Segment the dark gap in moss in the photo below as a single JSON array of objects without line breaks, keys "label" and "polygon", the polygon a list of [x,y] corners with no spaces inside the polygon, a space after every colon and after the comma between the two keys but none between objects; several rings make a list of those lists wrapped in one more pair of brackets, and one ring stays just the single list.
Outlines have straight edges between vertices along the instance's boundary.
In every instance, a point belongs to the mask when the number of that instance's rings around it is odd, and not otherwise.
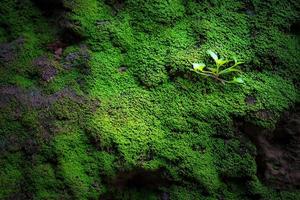
[{"label": "dark gap in moss", "polygon": [[136,169],[131,172],[127,173],[129,172],[120,173],[117,177],[114,183],[117,187],[121,187],[121,188],[126,186],[131,187],[140,188],[145,187],[154,189],[159,187],[160,186],[166,185],[168,184],[168,180],[164,179],[162,175],[163,175],[163,170],[161,169],[153,171],[149,171],[142,169]]},{"label": "dark gap in moss", "polygon": [[111,7],[113,12],[113,13],[111,14],[116,15],[123,9],[124,9],[125,5],[125,0],[105,0],[105,3]]},{"label": "dark gap in moss", "polygon": [[195,46],[197,48],[201,48],[203,44],[205,44],[207,40],[206,36],[204,35],[206,34],[200,33],[199,32]]},{"label": "dark gap in moss", "polygon": [[61,0],[32,0],[42,13],[48,20],[50,22],[54,23],[54,26],[60,27],[58,38],[62,42],[65,44],[70,45],[78,44],[84,40],[84,37],[77,32],[73,30],[69,27],[71,22],[68,21],[65,16],[67,12],[68,12],[72,11],[70,9],[64,6],[64,2]]},{"label": "dark gap in moss", "polygon": [[255,144],[257,149],[258,149],[258,152],[255,158],[257,166],[257,170],[256,174],[257,176],[260,180],[264,180],[264,173],[266,169],[263,161],[262,154],[259,152],[261,151],[257,141],[257,136],[261,133],[263,129],[259,127],[249,123],[245,122],[245,120],[243,119],[241,119],[238,124],[238,128],[240,129],[242,133],[244,133],[248,136],[251,141],[251,142]]},{"label": "dark gap in moss", "polygon": [[291,23],[290,29],[290,33],[296,35],[300,35],[300,21],[298,21],[294,22],[292,25]]},{"label": "dark gap in moss", "polygon": [[[12,40],[13,39],[12,36],[11,32],[10,27],[8,24],[3,21],[0,21],[0,29],[2,29],[4,33],[4,37],[6,40],[6,42],[8,42]],[[2,14],[1,12],[0,15]]]},{"label": "dark gap in moss", "polygon": [[255,13],[255,8],[253,3],[252,0],[242,0],[243,3],[242,8],[241,8],[238,10],[239,12],[244,13],[249,16],[253,16],[257,13]]},{"label": "dark gap in moss", "polygon": [[69,45],[79,44],[81,42],[85,39],[85,37],[70,29],[66,28],[65,27],[61,33],[61,38],[62,42],[63,42]]},{"label": "dark gap in moss", "polygon": [[169,187],[173,183],[163,175],[167,172],[163,169],[151,170],[147,170],[140,168],[138,169],[134,169],[130,171],[120,172],[119,173],[113,180],[110,180],[106,183],[110,186],[110,190],[101,197],[105,199],[109,199],[113,200],[115,196],[115,192],[113,191],[125,191],[129,189],[134,189],[138,191],[152,191],[156,193],[161,193],[160,188],[163,187]]},{"label": "dark gap in moss", "polygon": [[63,5],[63,4],[62,0],[32,0],[40,9],[41,10],[43,15],[47,17],[49,17],[51,16],[59,10],[60,11],[65,9]]},{"label": "dark gap in moss", "polygon": [[232,183],[236,185],[243,186],[245,186],[245,182],[249,181],[250,179],[251,181],[251,177],[228,177],[222,176],[221,178],[224,183],[228,184]]},{"label": "dark gap in moss", "polygon": [[171,68],[173,67],[169,65],[166,65],[165,68],[167,72],[169,81],[173,82],[177,82],[179,79],[183,79],[188,81],[189,82],[194,82],[201,81],[201,77],[198,76],[193,73],[191,73],[187,68],[186,71],[178,69]]}]

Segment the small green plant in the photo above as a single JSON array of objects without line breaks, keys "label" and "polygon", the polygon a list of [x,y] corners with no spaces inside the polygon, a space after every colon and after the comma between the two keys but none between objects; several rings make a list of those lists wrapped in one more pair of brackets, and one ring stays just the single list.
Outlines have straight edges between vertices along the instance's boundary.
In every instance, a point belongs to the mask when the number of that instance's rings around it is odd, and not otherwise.
[{"label": "small green plant", "polygon": [[[206,52],[214,59],[215,63],[215,67],[209,67],[204,64],[206,63],[192,63],[193,67],[192,71],[196,73],[204,76],[211,77],[219,81],[224,84],[227,83],[240,83],[238,84],[244,83],[243,78],[234,76],[231,80],[226,80],[224,77],[225,75],[235,73],[242,73],[242,71],[236,67],[240,66],[239,65],[243,63],[244,62],[238,62],[236,58],[232,59],[234,61],[226,59],[218,58],[217,54],[210,50]],[[229,67],[223,68],[227,65],[231,63],[233,63],[233,65]]]}]

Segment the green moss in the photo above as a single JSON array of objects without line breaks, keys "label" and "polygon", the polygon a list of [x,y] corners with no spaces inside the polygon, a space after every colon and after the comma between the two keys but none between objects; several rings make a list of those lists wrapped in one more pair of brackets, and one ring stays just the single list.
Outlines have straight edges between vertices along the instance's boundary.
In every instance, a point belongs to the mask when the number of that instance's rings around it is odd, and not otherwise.
[{"label": "green moss", "polygon": [[64,6],[72,11],[66,17],[69,22],[67,27],[78,35],[85,38],[89,38],[88,42],[94,50],[105,49],[111,47],[109,40],[109,29],[107,26],[109,25],[111,18],[111,11],[108,5],[105,5],[104,1],[90,0],[86,1],[82,0],[77,0],[73,1],[64,1]]},{"label": "green moss", "polygon": [[127,51],[134,47],[137,41],[136,40],[134,36],[135,33],[131,25],[132,21],[132,17],[129,14],[125,13],[123,15],[123,13],[118,16],[111,24],[110,30],[112,39],[111,39],[114,46],[119,48],[123,51]]},{"label": "green moss", "polygon": [[32,87],[36,84],[34,78],[37,72],[33,65],[34,59],[47,53],[46,52],[46,45],[53,41],[56,36],[57,28],[49,24],[42,16],[39,10],[35,7],[31,1],[26,0],[17,4],[13,1],[3,1],[1,4],[0,11],[2,14],[0,19],[4,24],[7,27],[5,31],[6,41],[12,43],[9,45],[15,46],[10,52],[15,58],[10,62],[5,64],[6,67],[1,74],[0,78],[3,82],[7,82],[27,88]]},{"label": "green moss", "polygon": [[[252,111],[256,111],[245,117],[252,122],[258,125],[265,127],[274,127],[276,122],[279,118],[281,113],[289,108],[292,104],[296,102],[299,97],[299,94],[294,86],[289,80],[285,80],[278,76],[270,73],[263,74],[251,73],[246,79],[247,89],[251,90],[258,102],[253,106],[249,106],[248,109]],[[266,114],[262,114],[261,111],[266,112]]]},{"label": "green moss", "polygon": [[88,62],[90,58],[90,53],[87,48],[87,47],[83,45],[79,47],[77,46],[70,46],[64,49],[63,56],[64,57],[62,61],[61,62],[64,67],[69,69],[70,68],[75,68],[82,71],[84,74],[84,70],[87,70],[88,66]]},{"label": "green moss", "polygon": [[1,156],[0,163],[1,168],[0,177],[1,175],[0,184],[0,198],[4,199],[19,193],[20,191],[21,193],[21,186],[23,175],[22,176],[22,171],[21,162],[23,162],[22,154],[18,153],[14,153],[6,157]]},{"label": "green moss", "polygon": [[63,100],[55,102],[52,108],[53,112],[57,119],[62,120],[72,120],[77,121],[79,117],[80,111],[80,105],[70,99],[63,99]]},{"label": "green moss", "polygon": [[6,40],[7,36],[6,31],[2,28],[0,28],[0,41],[1,43],[8,42]]},{"label": "green moss", "polygon": [[10,83],[13,84],[14,84],[22,88],[30,88],[34,86],[35,82],[33,80],[23,76],[17,75],[15,75],[12,79]]},{"label": "green moss", "polygon": [[150,0],[145,1],[137,0],[128,0],[130,1],[126,2],[130,8],[134,9],[138,13],[139,19],[143,20],[147,19],[145,20],[151,19],[151,20],[163,23],[168,23],[173,21],[179,18],[183,17],[185,10],[182,0],[174,0],[168,1]]},{"label": "green moss", "polygon": [[189,199],[202,200],[206,199],[208,200],[211,198],[207,198],[205,197],[201,194],[201,190],[198,188],[192,187],[174,186],[168,190],[170,194],[170,198],[171,200],[184,199]]},{"label": "green moss", "polygon": [[104,52],[94,53],[91,57],[90,65],[91,67],[91,76],[89,77],[87,82],[88,86],[88,90],[91,96],[100,98],[101,99],[109,97],[124,91],[124,88],[130,88],[135,87],[135,81],[132,76],[128,72],[122,73],[119,72],[119,69],[122,65],[123,57],[119,49],[109,49]]},{"label": "green moss", "polygon": [[[273,128],[282,113],[299,101],[298,78],[299,37],[289,29],[299,18],[299,3],[289,0],[281,2],[271,0],[267,2],[257,1],[225,1],[214,0],[194,1],[183,1],[179,0],[163,1],[154,0],[140,1],[129,0],[117,6],[120,1],[78,0],[62,2],[68,10],[64,17],[65,27],[81,40],[80,44],[74,44],[64,49],[62,60],[54,62],[58,73],[51,81],[43,83],[37,80],[37,70],[33,66],[33,61],[42,55],[54,60],[45,47],[57,37],[58,27],[51,25],[30,0],[17,2],[5,0],[1,3],[0,20],[7,29],[0,28],[0,42],[10,42],[18,38],[23,38],[23,46],[16,48],[16,59],[0,68],[0,83],[6,85],[16,85],[24,89],[38,88],[50,95],[65,88],[71,88],[83,97],[64,98],[45,109],[30,111],[19,106],[23,112],[20,117],[11,115],[19,105],[11,105],[0,111],[1,140],[6,150],[0,162],[3,169],[1,187],[9,185],[0,191],[1,197],[6,198],[20,192],[20,184],[26,174],[25,188],[37,199],[99,199],[113,192],[115,199],[159,199],[164,191],[170,195],[170,199],[250,199],[255,196],[264,199],[298,199],[297,191],[276,191],[263,185],[256,176],[255,147],[245,136],[236,133],[235,118],[269,129]],[[245,61],[243,78],[245,85],[222,85],[215,81],[194,75],[189,72],[192,62],[207,61],[206,49],[214,50],[221,56],[229,58],[235,56]],[[122,172],[130,172],[136,169],[162,171],[162,177],[169,184],[165,187],[149,187],[142,184],[140,188],[126,185],[120,191],[113,181]],[[22,147],[28,139],[38,143],[40,149],[30,156],[32,163],[29,168],[21,155]],[[98,99],[100,106],[90,105],[89,98]],[[40,122],[42,116],[49,116],[49,122]],[[246,180],[244,186],[237,183],[241,178]],[[9,143],[11,137],[19,138],[17,142]],[[255,101],[249,103],[249,96]]]},{"label": "green moss", "polygon": [[142,199],[149,200],[159,200],[159,199],[158,195],[154,192],[150,190],[138,189],[139,188],[135,188],[131,189],[124,189],[121,191],[113,191],[112,195],[111,195],[114,199],[119,200],[138,200]]},{"label": "green moss", "polygon": [[265,200],[270,199],[274,200],[285,199],[289,200],[290,199],[295,199],[299,198],[299,191],[296,189],[288,189],[283,191],[277,192],[272,188],[264,185],[256,178],[255,178],[252,180],[247,184],[249,193],[252,195],[258,196],[260,198]]},{"label": "green moss", "polygon": [[107,152],[103,151],[104,152],[97,152],[95,155],[95,159],[96,157],[99,165],[100,165],[100,170],[101,168],[100,174],[110,179],[116,175],[116,171],[115,167],[116,161],[116,156]]},{"label": "green moss", "polygon": [[125,60],[126,64],[132,72],[138,79],[143,84],[148,87],[155,87],[167,81],[167,77],[168,78],[165,66],[166,61],[165,58],[166,54],[166,50],[167,50],[165,46],[161,46],[155,39],[148,36],[149,35],[141,34],[139,38],[139,43],[134,48],[129,51]]},{"label": "green moss", "polygon": [[76,91],[80,91],[80,87],[81,88],[77,81],[80,80],[80,75],[77,69],[69,71],[64,71],[59,74],[53,79],[48,83],[45,89],[47,93],[54,93],[59,91],[67,87],[69,87],[75,90]]},{"label": "green moss", "polygon": [[284,199],[285,199],[289,200],[296,199],[300,198],[300,193],[299,191],[295,191],[291,190],[293,191],[284,191],[280,192],[281,198]]},{"label": "green moss", "polygon": [[31,177],[33,184],[34,190],[34,194],[35,192],[34,198],[39,199],[62,199],[60,198],[66,199],[70,199],[70,198],[69,194],[65,193],[61,193],[63,192],[61,190],[65,187],[61,181],[56,176],[55,172],[55,168],[49,164],[40,164],[33,168],[32,171]]},{"label": "green moss", "polygon": [[33,128],[38,128],[39,125],[38,112],[36,111],[31,110],[31,111],[24,112],[24,113],[21,118],[20,121],[23,125],[23,126]]},{"label": "green moss", "polygon": [[255,152],[255,147],[247,147],[247,145],[243,144],[237,139],[233,139],[225,141],[221,139],[217,139],[214,143],[214,149],[217,166],[221,176],[226,177],[238,178],[247,177],[252,177],[256,175],[256,163],[254,158]]},{"label": "green moss", "polygon": [[[162,137],[161,131],[153,125],[160,123],[156,121],[155,117],[147,118],[148,117],[147,113],[143,113],[146,118],[139,118],[142,113],[138,113],[140,109],[147,108],[150,103],[145,97],[132,90],[132,94],[128,93],[118,97],[123,100],[116,101],[112,99],[106,102],[102,102],[102,108],[96,113],[91,126],[95,128],[94,133],[94,137],[100,138],[102,147],[111,147],[115,143],[122,156],[128,164],[135,164],[140,159],[147,155],[147,151],[149,150],[149,142]],[[141,108],[136,109],[136,105]],[[139,101],[136,97],[141,98]],[[137,99],[133,105],[133,101]]]},{"label": "green moss", "polygon": [[53,142],[53,147],[58,157],[58,172],[64,179],[64,181],[74,197],[78,199],[96,199],[106,190],[101,183],[101,179],[99,176],[99,167],[95,161],[92,155],[88,153],[89,146],[86,143],[87,141],[84,135],[79,131],[74,130],[74,132],[67,133],[56,136]]}]

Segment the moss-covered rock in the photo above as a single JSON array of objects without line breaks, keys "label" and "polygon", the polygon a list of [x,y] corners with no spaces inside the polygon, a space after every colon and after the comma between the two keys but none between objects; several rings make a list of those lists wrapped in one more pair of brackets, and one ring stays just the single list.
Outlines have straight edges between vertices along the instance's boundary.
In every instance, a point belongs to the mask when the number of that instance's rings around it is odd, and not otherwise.
[{"label": "moss-covered rock", "polygon": [[[268,1],[172,0],[124,0],[62,0],[50,13],[45,13],[42,6],[35,1],[26,0],[21,2],[4,0],[0,6],[0,119],[0,167],[0,198],[7,199],[181,199],[296,199],[300,196],[296,188],[275,190],[261,179],[256,157],[260,153],[243,129],[243,125],[251,124],[271,132],[284,112],[299,103],[299,35],[294,27],[299,21],[299,2],[290,0],[280,2],[273,0]],[[191,72],[192,63],[201,62],[212,64],[206,52],[209,48],[222,57],[230,58],[234,56],[246,62],[241,66],[244,85],[220,84],[217,80],[200,76]],[[56,48],[50,48],[53,43],[62,43]]]}]

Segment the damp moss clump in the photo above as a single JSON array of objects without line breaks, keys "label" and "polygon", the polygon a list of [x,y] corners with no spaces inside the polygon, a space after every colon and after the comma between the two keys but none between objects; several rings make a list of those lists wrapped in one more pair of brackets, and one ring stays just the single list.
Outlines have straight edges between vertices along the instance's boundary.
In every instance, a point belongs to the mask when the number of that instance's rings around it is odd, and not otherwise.
[{"label": "damp moss clump", "polygon": [[[25,0],[21,2],[4,0],[0,6],[0,141],[0,167],[0,199],[169,199],[173,200],[186,199],[300,199],[298,188],[291,184],[279,188],[266,182],[257,158],[261,153],[254,136],[246,133],[247,126],[272,134],[283,114],[299,104],[299,33],[294,29],[300,20],[299,3],[292,0],[264,2],[260,1],[182,0],[125,0],[66,0],[51,2],[48,11],[36,1]],[[221,84],[216,80],[200,76],[190,71],[193,63],[206,62],[209,66],[213,62],[207,54],[207,49],[216,52],[220,57],[229,58],[235,57],[244,62],[241,76],[243,84]]]}]

